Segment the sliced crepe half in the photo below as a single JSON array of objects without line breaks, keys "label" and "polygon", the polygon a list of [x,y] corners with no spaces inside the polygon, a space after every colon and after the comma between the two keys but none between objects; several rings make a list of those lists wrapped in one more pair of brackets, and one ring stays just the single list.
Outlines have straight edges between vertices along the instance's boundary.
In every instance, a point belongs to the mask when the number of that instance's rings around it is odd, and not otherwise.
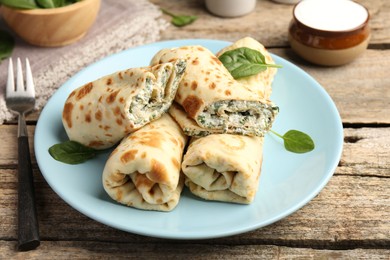
[{"label": "sliced crepe half", "polygon": [[186,62],[178,58],[175,62],[169,62],[150,67],[137,68],[133,68],[117,72],[103,77],[82,86],[73,91],[68,97],[64,106],[62,118],[63,124],[70,140],[76,141],[86,146],[98,149],[104,149],[112,146],[118,142],[126,135],[140,128],[150,122],[158,118],[168,110],[176,94],[180,80],[181,80],[186,68]]},{"label": "sliced crepe half", "polygon": [[[195,121],[198,126],[206,130],[221,133],[228,133],[252,136],[262,136],[270,129],[275,118],[278,112],[278,107],[270,101],[262,98],[257,92],[251,90],[243,84],[236,81],[213,53],[201,46],[186,46],[177,48],[160,50],[154,57],[151,62],[152,65],[161,64],[167,62],[172,62],[178,59],[183,59],[187,61],[187,69],[180,84],[176,95],[175,100],[186,112],[187,117]],[[199,129],[194,128],[190,125],[180,125],[184,129],[189,129],[185,132],[192,136],[199,136]]]}]

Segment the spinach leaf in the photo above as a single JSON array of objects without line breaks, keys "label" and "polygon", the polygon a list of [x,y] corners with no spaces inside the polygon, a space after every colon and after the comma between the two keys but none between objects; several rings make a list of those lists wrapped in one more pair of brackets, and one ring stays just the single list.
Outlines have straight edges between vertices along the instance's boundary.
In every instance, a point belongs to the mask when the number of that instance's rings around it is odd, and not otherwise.
[{"label": "spinach leaf", "polygon": [[172,17],[171,23],[176,26],[179,27],[180,27],[193,23],[198,18],[197,16],[183,15],[177,15],[170,12],[164,9],[161,9],[163,13],[164,13]]},{"label": "spinach leaf", "polygon": [[181,16],[177,16],[173,17],[171,21],[173,25],[178,26],[176,27],[181,27],[192,23],[193,22],[197,19],[197,16],[191,16],[179,15]]},{"label": "spinach leaf", "polygon": [[0,30],[0,61],[7,58],[11,56],[15,43],[13,38],[11,34],[6,31]]},{"label": "spinach leaf", "polygon": [[283,139],[285,148],[287,150],[294,153],[304,153],[312,151],[315,147],[314,141],[312,139],[309,135],[300,131],[296,130],[290,130],[283,135],[283,136],[279,134],[272,130],[270,132]]},{"label": "spinach leaf", "polygon": [[65,142],[53,145],[49,148],[49,152],[52,157],[56,160],[69,164],[78,164],[86,161],[92,158],[97,155],[100,151],[83,145],[77,142],[73,141],[65,141]]},{"label": "spinach leaf", "polygon": [[43,8],[56,8],[66,6],[78,2],[82,0],[36,0],[39,6]]},{"label": "spinach leaf", "polygon": [[60,7],[63,3],[63,1],[61,0],[36,0],[37,3],[40,7],[45,8],[53,8]]},{"label": "spinach leaf", "polygon": [[35,0],[0,0],[0,4],[2,4],[8,7],[14,8],[27,9],[33,9],[38,8],[37,3],[36,5]]},{"label": "spinach leaf", "polygon": [[70,5],[75,3],[78,2],[83,1],[81,0],[62,0],[63,3],[62,6]]},{"label": "spinach leaf", "polygon": [[83,0],[0,0],[0,4],[13,8],[25,9],[50,8],[56,8],[61,7],[72,4]]},{"label": "spinach leaf", "polygon": [[269,67],[273,67],[280,68],[280,65],[272,64],[267,64],[264,55],[260,52],[256,50],[245,47],[235,49],[231,50],[224,53],[218,58],[228,70],[235,79],[238,79],[244,77],[255,75],[262,71],[266,70]]}]

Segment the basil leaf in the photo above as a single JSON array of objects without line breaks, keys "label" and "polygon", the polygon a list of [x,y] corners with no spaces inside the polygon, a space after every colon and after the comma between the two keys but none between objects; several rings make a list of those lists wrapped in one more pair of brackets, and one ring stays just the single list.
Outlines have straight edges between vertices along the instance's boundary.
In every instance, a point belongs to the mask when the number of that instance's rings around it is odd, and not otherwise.
[{"label": "basil leaf", "polygon": [[7,58],[11,56],[13,49],[15,44],[14,39],[11,34],[6,31],[0,30],[0,61]]},{"label": "basil leaf", "polygon": [[196,20],[197,18],[197,16],[191,16],[179,15],[181,16],[176,16],[172,18],[171,23],[176,26],[179,27],[181,27],[190,24]]},{"label": "basil leaf", "polygon": [[61,7],[75,3],[81,0],[36,0],[36,1],[40,7],[45,8],[56,8]]},{"label": "basil leaf", "polygon": [[14,8],[27,9],[34,9],[38,8],[38,7],[35,2],[35,0],[0,0],[0,4],[2,4],[8,7]]},{"label": "basil leaf", "polygon": [[69,164],[78,164],[86,161],[92,158],[97,155],[100,151],[94,149],[83,145],[77,142],[73,141],[65,141],[65,142],[53,145],[48,150],[51,156],[56,160]]},{"label": "basil leaf", "polygon": [[172,17],[171,23],[176,26],[179,27],[180,27],[193,23],[198,18],[197,16],[185,15],[177,15],[170,12],[164,9],[161,9],[163,13],[164,13]]},{"label": "basil leaf", "polygon": [[297,130],[289,130],[289,131],[285,133],[283,137],[284,141],[284,145],[286,149],[287,150],[296,153],[304,153],[312,151],[315,147],[315,146],[314,142],[310,136],[305,133],[302,132]]},{"label": "basil leaf", "polygon": [[60,6],[64,6],[74,4],[74,3],[82,1],[83,0],[62,0],[63,2],[64,3]]},{"label": "basil leaf", "polygon": [[258,74],[260,72],[265,70],[269,67],[273,67],[280,68],[280,65],[272,64],[267,64],[264,55],[260,52],[256,50],[250,48],[243,47],[231,50],[224,53],[218,58],[228,70],[235,79],[246,77]]},{"label": "basil leaf", "polygon": [[300,131],[296,130],[290,130],[287,132],[282,136],[279,134],[271,130],[272,134],[273,133],[284,140],[284,145],[285,149],[291,152],[298,153],[304,153],[312,151],[315,147],[314,141],[312,139],[309,135]]}]

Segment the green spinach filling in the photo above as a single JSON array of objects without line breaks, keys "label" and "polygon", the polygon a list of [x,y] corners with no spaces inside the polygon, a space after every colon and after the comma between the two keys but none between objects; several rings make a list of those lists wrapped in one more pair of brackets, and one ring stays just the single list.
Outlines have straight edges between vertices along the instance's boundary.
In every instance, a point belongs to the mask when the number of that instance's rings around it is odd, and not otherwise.
[{"label": "green spinach filling", "polygon": [[138,91],[137,95],[133,97],[129,109],[129,117],[135,126],[142,125],[155,119],[168,110],[176,92],[181,76],[184,72],[186,67],[186,62],[180,60],[174,64],[173,68],[169,66],[165,66],[161,69],[157,71],[156,76],[157,80],[155,80],[150,77],[146,77],[144,87]]},{"label": "green spinach filling", "polygon": [[205,108],[205,109],[197,118],[198,124],[207,129],[223,129],[225,133],[233,131],[234,133],[243,134],[253,133],[258,136],[261,136],[271,128],[275,117],[279,111],[278,107],[272,104],[265,104],[260,102],[254,101],[229,100],[227,101],[218,101]]}]

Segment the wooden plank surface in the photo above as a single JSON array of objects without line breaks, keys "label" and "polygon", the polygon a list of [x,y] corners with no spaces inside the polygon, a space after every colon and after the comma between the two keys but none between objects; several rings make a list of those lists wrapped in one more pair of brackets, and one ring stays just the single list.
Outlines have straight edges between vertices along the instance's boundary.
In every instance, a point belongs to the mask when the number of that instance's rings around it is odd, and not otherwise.
[{"label": "wooden plank surface", "polygon": [[[161,40],[183,39],[194,38],[215,39],[233,41],[246,36],[251,36],[263,43],[272,52],[292,62],[303,69],[316,79],[327,91],[337,105],[344,123],[353,124],[363,123],[374,124],[390,124],[390,77],[388,77],[388,67],[390,67],[390,51],[384,47],[390,40],[390,2],[385,0],[364,0],[356,1],[363,4],[369,9],[371,16],[372,37],[370,43],[376,48],[368,50],[352,63],[342,67],[326,67],[314,66],[301,59],[290,49],[287,39],[287,30],[293,6],[289,5],[277,4],[268,0],[258,1],[255,12],[247,16],[236,18],[220,18],[212,15],[206,11],[203,2],[198,0],[180,1],[174,1],[152,0],[152,2],[163,8],[180,13],[192,13],[198,15],[199,19],[194,23],[183,28],[170,27],[162,32]],[[39,113],[34,113],[27,118],[32,122],[37,120]],[[271,23],[273,26],[264,26]],[[164,17],[169,20],[168,16]]]},{"label": "wooden plank surface", "polygon": [[[362,123],[369,124],[390,124],[390,79],[388,69],[390,66],[390,50],[368,50],[362,54],[359,58],[346,66],[336,67],[324,67],[314,66],[304,61],[295,55],[291,49],[287,48],[270,48],[271,52],[284,58],[294,63],[315,78],[325,89],[334,101],[338,109],[344,123],[351,124],[358,124]],[[28,116],[29,123],[34,123],[38,118],[39,113],[36,112]]]},{"label": "wooden plank surface", "polygon": [[368,124],[372,123],[377,124],[390,124],[390,78],[387,70],[390,66],[390,50],[368,50],[349,65],[338,67],[326,67],[314,66],[305,62],[294,54],[291,49],[271,49],[272,52],[292,62],[301,68],[317,80],[325,89],[332,98],[338,109],[342,119],[343,123],[354,124],[359,124],[363,123]]},{"label": "wooden plank surface", "polygon": [[[390,194],[386,191],[390,190],[389,174],[390,170],[389,159],[387,155],[390,145],[390,128],[362,128],[360,129],[345,129],[345,136],[346,142],[340,164],[333,177],[323,191],[307,205],[292,215],[270,226],[241,235],[219,239],[219,243],[238,244],[252,244],[266,241],[273,244],[303,247],[326,248],[383,247],[390,244]],[[160,240],[135,235],[113,229],[87,218],[70,207],[55,194],[44,180],[37,168],[35,172],[38,208],[43,240],[77,240],[81,239],[90,240],[119,242],[126,240],[143,243],[147,241],[158,241]],[[0,171],[1,176],[0,205],[3,210],[0,219],[2,224],[0,233],[2,237],[16,239],[16,189],[17,185],[16,170],[12,163],[16,158],[16,152],[8,152],[9,162],[1,162],[4,166]],[[12,146],[12,137],[4,143],[7,150],[2,149],[0,158],[4,157]],[[13,126],[1,126],[0,129],[11,128]],[[215,243],[207,240],[201,243]],[[0,137],[5,135],[0,132]]]},{"label": "wooden plank surface", "polygon": [[[182,39],[201,38],[233,41],[242,37],[244,33],[262,42],[265,46],[272,47],[288,46],[287,29],[291,19],[293,6],[291,5],[278,4],[269,0],[261,0],[257,2],[255,11],[246,16],[235,18],[221,18],[214,16],[207,12],[204,5],[204,1],[198,0],[175,1],[151,0],[153,3],[174,13],[183,14],[196,15],[200,17],[195,23],[183,28],[177,28],[173,27],[163,32],[162,39]],[[390,13],[390,4],[388,0],[359,0],[357,1],[367,7],[372,17],[370,24],[373,32],[370,43],[375,44],[390,43]]]},{"label": "wooden plank surface", "polygon": [[[369,176],[390,177],[390,159],[389,155],[390,145],[390,128],[384,127],[376,128],[348,128],[344,130],[344,141],[343,153],[337,170],[340,174],[360,176]],[[0,147],[0,164],[1,168],[15,168],[17,164],[17,145],[15,141],[17,130],[17,126],[13,125],[0,125],[0,136],[3,137],[2,144]],[[32,157],[32,163],[36,166],[33,147],[33,142],[34,126],[28,126],[30,149]]]},{"label": "wooden plank surface", "polygon": [[65,255],[69,257],[68,259],[195,259],[219,259],[223,260],[228,259],[300,259],[368,259],[372,260],[387,259],[390,252],[390,250],[380,249],[356,249],[339,251],[327,250],[319,250],[307,248],[297,248],[283,247],[268,245],[240,245],[236,246],[226,245],[212,245],[186,244],[154,243],[150,243],[142,245],[137,245],[130,242],[117,243],[101,242],[92,242],[66,241],[62,242],[44,241],[39,248],[47,254],[42,256],[37,253],[26,252],[15,253],[14,246],[11,242],[0,242],[0,246],[3,250],[0,253],[0,259],[22,259],[26,258],[31,259],[62,259]]},{"label": "wooden plank surface", "polygon": [[204,8],[203,0],[176,0],[172,1],[150,0],[156,4],[173,12],[199,15],[199,19],[193,24],[183,28],[170,27],[162,33],[162,40],[189,38],[203,38],[233,41],[248,35],[252,36],[267,46],[271,52],[291,61],[314,77],[325,89],[336,103],[344,125],[344,147],[341,159],[334,175],[326,186],[313,200],[293,214],[269,226],[239,235],[216,239],[179,241],[146,237],[117,230],[99,223],[85,216],[69,206],[51,189],[42,176],[36,164],[33,149],[33,136],[39,111],[28,116],[30,141],[33,158],[37,204],[42,240],[42,244],[37,250],[20,253],[16,251],[17,228],[16,215],[17,180],[16,176],[17,162],[16,137],[17,129],[15,121],[0,126],[0,259],[123,259],[127,258],[146,259],[168,258],[179,259],[293,259],[389,259],[390,251],[390,114],[390,82],[388,70],[390,63],[390,0],[357,0],[367,6],[371,14],[372,36],[369,49],[359,58],[346,66],[328,68],[311,65],[297,57],[289,47],[287,40],[287,27],[291,17],[292,6],[279,4],[266,0],[259,0],[255,12],[247,16],[231,19],[212,16]]},{"label": "wooden plank surface", "polygon": [[[386,191],[390,190],[390,184],[387,178],[371,177],[367,178],[338,175],[336,174],[322,192],[303,208],[290,216],[272,225],[256,230],[242,234],[214,240],[199,240],[195,243],[204,244],[260,244],[264,243],[285,246],[337,249],[364,248],[384,248],[389,245],[390,229],[390,196]],[[163,242],[165,239],[151,238],[120,231],[101,224],[83,215],[70,207],[56,195],[39,174],[35,172],[36,179],[37,207],[42,240],[63,240],[67,241],[80,240],[109,241],[114,242],[131,241],[135,243]],[[1,239],[16,239],[16,190],[17,184],[15,170],[1,170],[2,177],[0,195],[0,205],[4,208],[1,217]]]}]

